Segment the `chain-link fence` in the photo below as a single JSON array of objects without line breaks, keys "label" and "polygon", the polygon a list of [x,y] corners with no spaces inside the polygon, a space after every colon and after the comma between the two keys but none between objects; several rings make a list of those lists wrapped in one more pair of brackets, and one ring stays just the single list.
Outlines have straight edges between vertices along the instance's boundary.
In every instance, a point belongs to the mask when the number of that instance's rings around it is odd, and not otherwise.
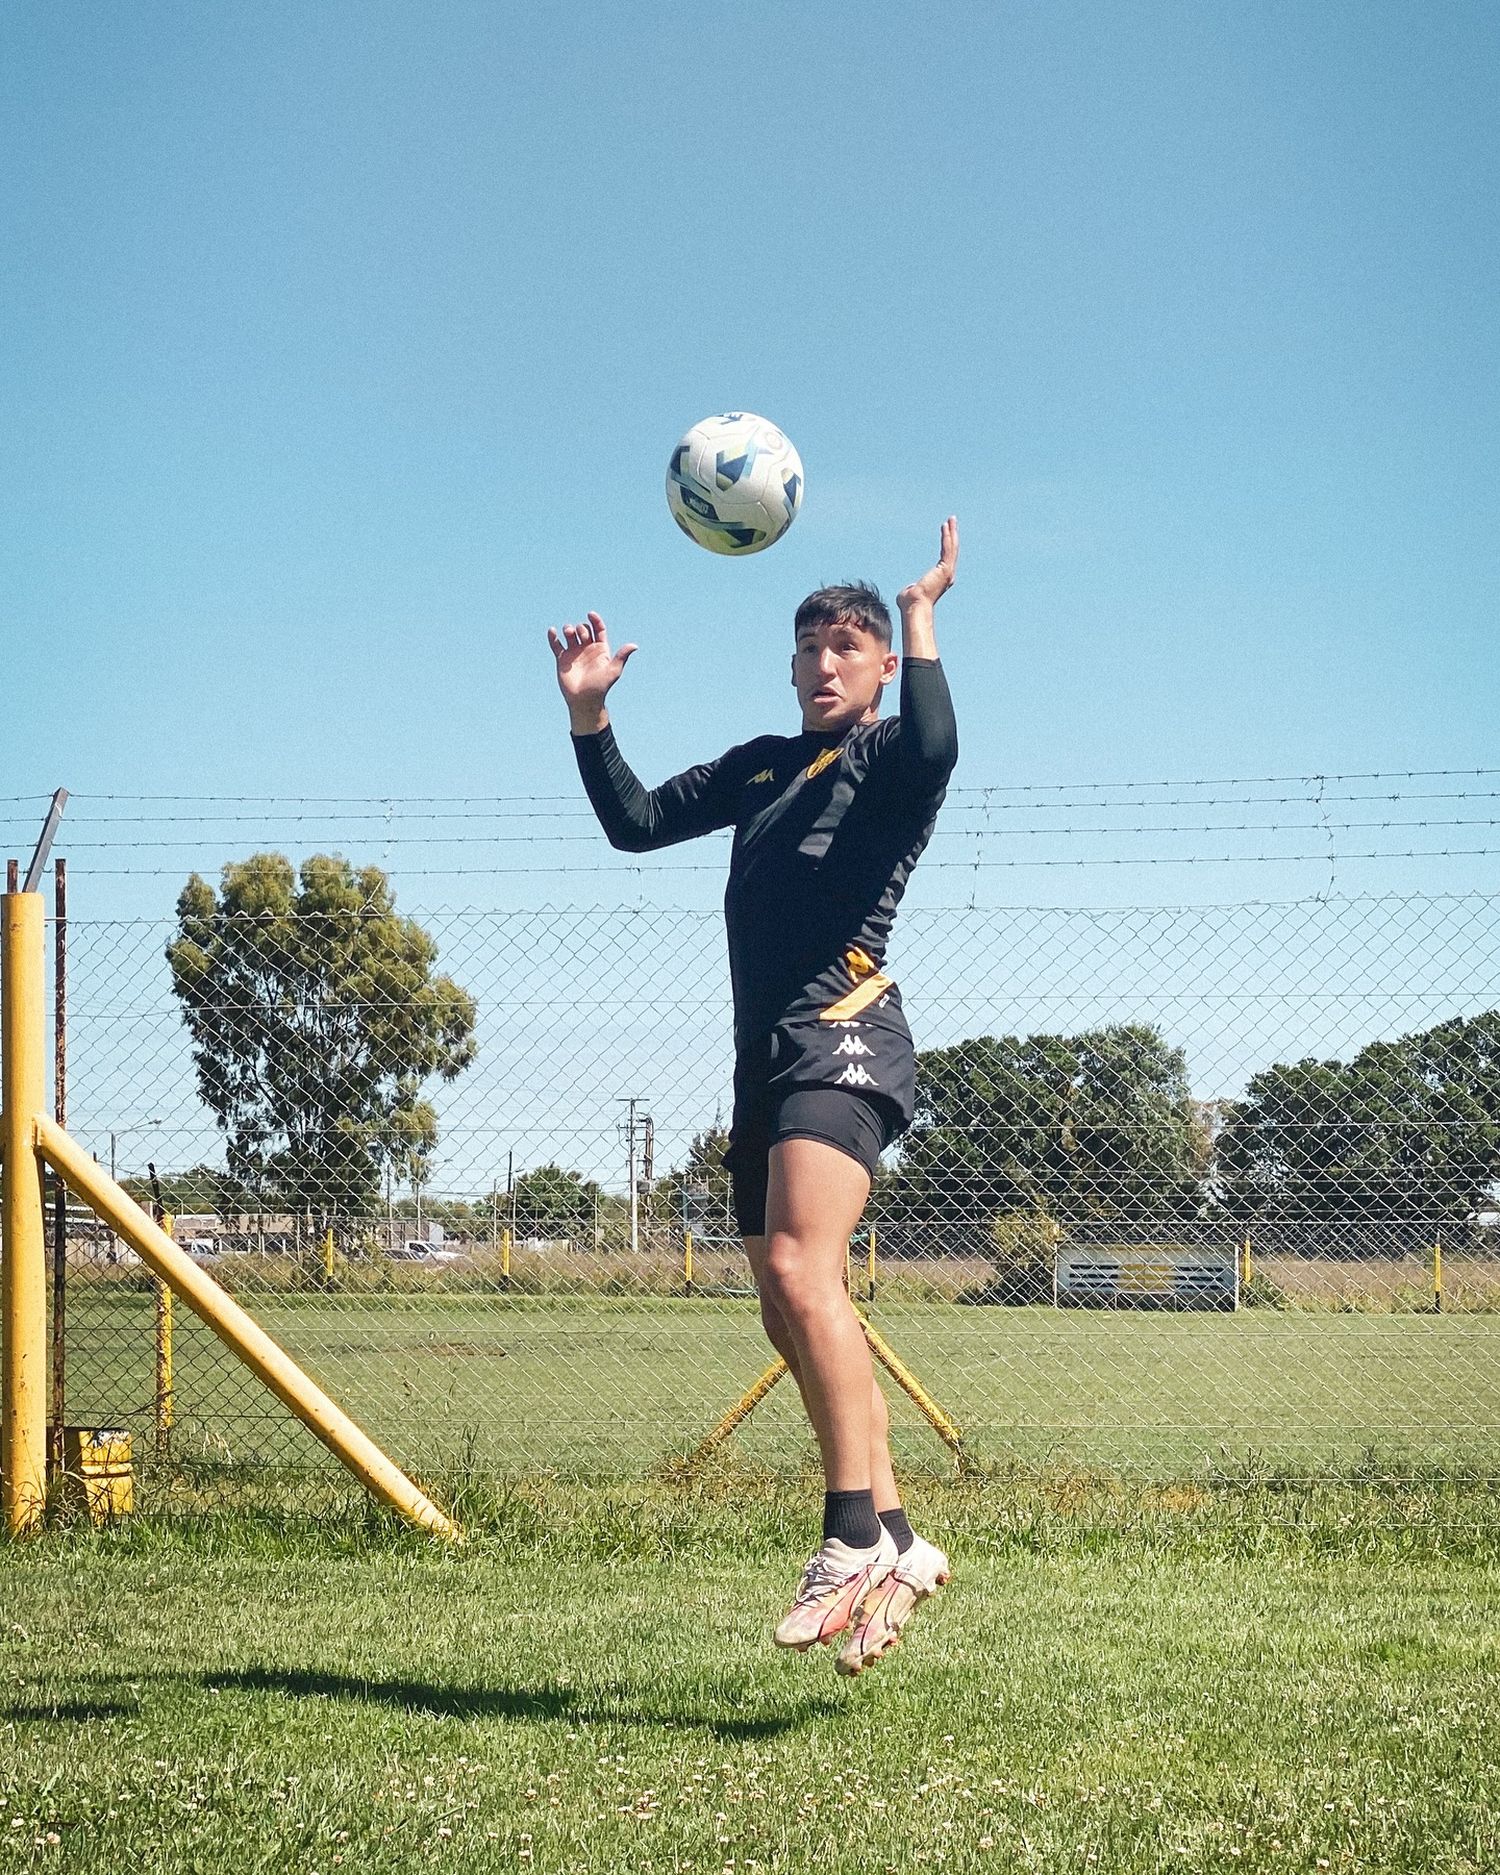
[{"label": "chain-link fence", "polygon": [[[967,1461],[1172,1476],[1260,1464],[1300,1476],[1434,1469],[1492,1474],[1500,1446],[1500,899],[1459,894],[1139,909],[911,909],[892,958],[920,1050],[917,1124],[885,1162],[850,1254],[851,1292],[880,1335],[961,1434]],[[669,908],[396,912],[380,879],[329,864],[325,876],[225,878],[168,920],[71,921],[66,936],[69,1131],[138,1194],[173,1214],[175,1235],[398,1460],[417,1471],[566,1469],[621,1476],[692,1451],[771,1359],[732,1228],[719,1154],[731,1097],[727,985],[717,913]],[[179,1309],[166,1334],[155,1283],[103,1226],[70,1213],[66,1257],[66,1415],[71,1424],[124,1425],[181,1473],[313,1470],[324,1456],[203,1328]],[[776,1387],[734,1435],[747,1456],[780,1467],[801,1465],[810,1449],[794,1394]],[[894,1387],[896,1440],[905,1463],[951,1462],[920,1410]]]}]

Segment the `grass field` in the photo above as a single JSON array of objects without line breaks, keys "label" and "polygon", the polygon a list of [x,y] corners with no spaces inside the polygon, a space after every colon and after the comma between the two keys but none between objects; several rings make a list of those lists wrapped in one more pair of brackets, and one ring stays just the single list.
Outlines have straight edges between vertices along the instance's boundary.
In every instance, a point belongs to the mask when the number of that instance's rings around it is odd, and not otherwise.
[{"label": "grass field", "polygon": [[[1123,1313],[882,1301],[873,1312],[881,1331],[964,1431],[967,1453],[979,1465],[1120,1470],[1161,1478],[1200,1475],[1207,1466],[1258,1464],[1315,1475],[1421,1461],[1492,1477],[1500,1468],[1500,1315],[1247,1310],[1234,1315]],[[399,1459],[423,1472],[462,1464],[502,1472],[550,1467],[607,1477],[635,1475],[692,1446],[769,1361],[753,1304],[744,1300],[423,1294],[247,1296],[260,1321]],[[319,1454],[203,1327],[179,1309],[175,1379],[180,1454],[311,1460]],[[76,1291],[69,1313],[69,1418],[81,1423],[126,1421],[145,1434],[154,1393],[151,1296],[115,1284]],[[738,1435],[747,1457],[795,1471],[808,1446],[792,1389],[781,1386]],[[912,1407],[893,1392],[902,1462],[945,1469],[948,1455]]]},{"label": "grass field", "polygon": [[3,1866],[103,1872],[468,1870],[769,1872],[970,1871],[1344,1870],[1475,1875],[1500,1867],[1500,1515],[1487,1491],[1307,1492],[1289,1504],[1087,1493],[1065,1502],[981,1484],[924,1486],[913,1513],[955,1556],[955,1585],[916,1620],[903,1651],[854,1685],[838,1682],[827,1656],[780,1657],[766,1634],[811,1534],[811,1492],[730,1474],[690,1489],[532,1486],[468,1506],[474,1537],[452,1555],[352,1510],[301,1525],[213,1514],[180,1526],[146,1519],[103,1535],[63,1531],[0,1552],[6,1634],[0,1704]]}]

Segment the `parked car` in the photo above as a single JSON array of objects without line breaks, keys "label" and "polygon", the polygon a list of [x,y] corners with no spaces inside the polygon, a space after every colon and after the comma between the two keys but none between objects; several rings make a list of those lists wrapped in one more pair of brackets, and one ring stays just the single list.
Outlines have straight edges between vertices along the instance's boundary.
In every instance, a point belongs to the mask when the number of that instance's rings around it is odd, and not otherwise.
[{"label": "parked car", "polygon": [[413,1239],[391,1248],[389,1254],[393,1259],[424,1262],[432,1267],[447,1267],[462,1261],[462,1252],[442,1246],[431,1244],[421,1240]]}]

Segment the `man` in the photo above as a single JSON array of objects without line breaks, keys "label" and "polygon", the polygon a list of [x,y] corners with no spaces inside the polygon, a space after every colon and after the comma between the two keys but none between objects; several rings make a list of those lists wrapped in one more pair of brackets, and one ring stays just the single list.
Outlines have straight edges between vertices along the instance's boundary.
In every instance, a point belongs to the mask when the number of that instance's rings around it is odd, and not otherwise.
[{"label": "man", "polygon": [[[601,617],[548,633],[585,789],[612,846],[647,851],[731,826],[735,832],[725,903],[735,1017],[735,1096],[726,1167],[767,1334],[792,1369],[821,1450],[826,1486],[823,1539],[774,1638],[798,1651],[844,1636],[838,1670],[854,1675],[895,1645],[909,1613],[949,1578],[947,1558],[910,1529],[892,1476],[887,1410],[844,1280],[848,1240],[864,1209],[880,1153],[912,1121],[914,1054],[897,987],[880,967],[904,884],[930,837],[957,754],[956,727],[934,636],[934,605],[955,579],[959,533],[953,516],[943,523],[939,563],[899,594],[904,666],[892,650],[890,617],[876,589],[862,584],[821,589],[797,608],[792,678],[803,716],[800,735],[760,737],[646,791],[615,744],[605,702],[636,645],[612,653]],[[902,668],[899,716],[881,720],[880,697]]]}]

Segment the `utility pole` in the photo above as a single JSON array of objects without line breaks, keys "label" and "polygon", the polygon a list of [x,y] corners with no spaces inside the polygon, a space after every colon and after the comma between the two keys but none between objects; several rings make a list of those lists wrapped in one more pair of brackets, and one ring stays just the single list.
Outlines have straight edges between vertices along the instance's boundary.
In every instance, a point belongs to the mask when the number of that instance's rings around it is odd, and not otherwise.
[{"label": "utility pole", "polygon": [[649,1231],[653,1222],[653,1213],[651,1207],[651,1196],[654,1180],[654,1118],[648,1113],[643,1118],[643,1155],[641,1185],[647,1199],[647,1223]]},{"label": "utility pole", "polygon": [[643,1185],[649,1186],[654,1176],[654,1121],[649,1112],[638,1116],[637,1109],[644,1104],[639,1096],[620,1100],[627,1108],[626,1122],[629,1222],[629,1247],[632,1255],[638,1254],[640,1247],[640,1194]]},{"label": "utility pole", "polygon": [[636,1170],[636,1110],[638,1102],[637,1097],[630,1097],[627,1102],[628,1108],[627,1131],[629,1230],[629,1247],[633,1257],[639,1253],[639,1197]]}]

